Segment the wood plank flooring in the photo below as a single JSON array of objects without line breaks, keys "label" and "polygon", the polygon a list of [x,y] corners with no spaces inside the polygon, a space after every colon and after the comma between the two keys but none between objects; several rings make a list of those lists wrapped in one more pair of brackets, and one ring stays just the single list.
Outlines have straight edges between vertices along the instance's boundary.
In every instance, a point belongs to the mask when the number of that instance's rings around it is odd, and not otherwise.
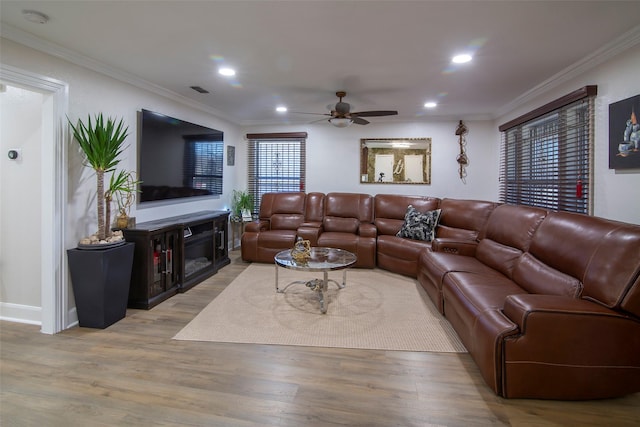
[{"label": "wood plank flooring", "polygon": [[175,341],[171,338],[181,329],[248,265],[239,260],[239,251],[232,251],[232,264],[225,267],[216,275],[185,293],[177,295],[151,310],[128,310],[127,318],[105,330],[74,328],[53,336],[39,334],[39,327],[6,322],[0,323],[0,425],[5,426],[383,426],[640,426],[640,393],[618,399],[581,402],[566,402],[535,400],[508,400],[497,397],[484,383],[469,354],[401,352]]}]

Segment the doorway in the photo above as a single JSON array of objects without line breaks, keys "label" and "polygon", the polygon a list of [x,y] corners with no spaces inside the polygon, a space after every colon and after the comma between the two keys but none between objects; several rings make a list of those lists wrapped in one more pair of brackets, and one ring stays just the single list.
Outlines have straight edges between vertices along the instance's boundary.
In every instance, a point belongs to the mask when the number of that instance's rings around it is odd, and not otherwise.
[{"label": "doorway", "polygon": [[[0,64],[0,82],[7,90],[20,99],[13,99],[7,109],[21,109],[20,118],[3,124],[1,147],[2,162],[1,166],[2,182],[0,189],[0,230],[3,242],[0,252],[2,268],[2,295],[0,316],[5,319],[41,325],[41,332],[52,334],[69,327],[68,298],[68,282],[64,247],[66,192],[66,118],[68,110],[68,84],[9,66]],[[9,159],[8,151],[17,148],[17,159]],[[19,127],[24,127],[21,132],[13,133]],[[39,264],[39,270],[33,266]]]}]

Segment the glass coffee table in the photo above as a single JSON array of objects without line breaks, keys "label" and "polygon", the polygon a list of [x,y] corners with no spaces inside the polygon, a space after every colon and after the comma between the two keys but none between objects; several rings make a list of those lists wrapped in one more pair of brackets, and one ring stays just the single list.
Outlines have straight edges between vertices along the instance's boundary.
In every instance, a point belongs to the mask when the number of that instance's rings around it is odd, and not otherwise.
[{"label": "glass coffee table", "polygon": [[[275,255],[275,280],[276,292],[280,293],[284,293],[289,286],[296,284],[303,284],[317,293],[319,299],[321,312],[325,314],[327,310],[326,294],[329,282],[334,282],[340,290],[346,286],[346,269],[354,264],[357,259],[356,255],[348,251],[336,248],[322,247],[310,247],[310,257],[307,261],[303,262],[296,261],[292,258],[290,250],[281,251]],[[323,279],[313,279],[306,281],[294,281],[281,288],[279,286],[278,270],[280,266],[291,270],[315,272],[323,272]],[[343,270],[343,278],[341,284],[334,280],[328,278],[328,271]]]}]

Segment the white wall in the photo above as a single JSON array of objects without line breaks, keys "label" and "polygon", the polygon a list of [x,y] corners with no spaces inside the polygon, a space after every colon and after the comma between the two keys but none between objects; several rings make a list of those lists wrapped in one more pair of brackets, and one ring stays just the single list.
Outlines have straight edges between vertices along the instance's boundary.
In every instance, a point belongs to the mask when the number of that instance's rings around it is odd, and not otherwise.
[{"label": "white wall", "polygon": [[[354,124],[347,128],[336,128],[326,122],[303,125],[269,126],[255,126],[243,128],[243,133],[280,132],[308,131],[307,148],[307,192],[315,191],[324,193],[340,191],[373,194],[391,193],[492,200],[498,200],[498,155],[499,145],[495,143],[498,136],[491,122],[464,122],[470,130],[466,138],[469,162],[465,184],[459,177],[457,158],[459,151],[458,137],[454,134],[458,121],[378,124],[373,117],[370,124],[362,126]],[[360,138],[415,138],[428,137],[432,138],[431,184],[364,184],[360,182]],[[246,140],[242,148],[242,156],[246,156]]]},{"label": "white wall", "polygon": [[[131,170],[137,170],[137,112],[144,108],[191,122],[224,131],[225,145],[238,145],[240,138],[239,127],[229,122],[197,109],[93,71],[2,38],[2,62],[6,64],[63,81],[69,84],[69,116],[74,122],[79,118],[86,119],[87,115],[102,112],[105,116],[122,117],[129,128],[129,136],[126,141],[129,146],[119,167]],[[69,185],[68,194],[69,200],[67,216],[69,233],[66,243],[66,247],[74,247],[80,238],[95,231],[96,226],[95,199],[95,176],[92,170],[83,166],[81,157],[75,144],[70,144],[69,149]],[[131,215],[139,222],[203,210],[224,209],[230,206],[230,194],[232,189],[236,188],[234,167],[225,166],[224,183],[224,194],[221,198],[190,202],[156,204],[148,208],[132,209]]]},{"label": "white wall", "polygon": [[597,85],[599,90],[596,99],[594,170],[594,215],[622,221],[640,224],[640,170],[609,170],[609,104],[640,94],[640,44],[604,63],[556,87],[544,94],[496,120],[496,126],[506,122],[538,107],[587,85]]}]

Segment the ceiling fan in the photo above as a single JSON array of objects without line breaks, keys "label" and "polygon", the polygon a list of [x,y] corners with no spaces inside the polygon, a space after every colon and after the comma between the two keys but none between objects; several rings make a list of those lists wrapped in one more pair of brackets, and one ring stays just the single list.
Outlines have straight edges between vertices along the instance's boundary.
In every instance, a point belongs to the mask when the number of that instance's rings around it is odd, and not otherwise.
[{"label": "ceiling fan", "polygon": [[346,95],[346,91],[339,91],[335,93],[339,100],[332,109],[330,114],[326,113],[301,113],[304,114],[315,114],[319,115],[330,116],[328,120],[331,124],[337,127],[346,127],[354,123],[361,125],[365,125],[371,122],[362,118],[363,117],[372,117],[396,115],[399,113],[393,110],[366,111],[358,112],[350,112],[350,104],[342,100]]}]

